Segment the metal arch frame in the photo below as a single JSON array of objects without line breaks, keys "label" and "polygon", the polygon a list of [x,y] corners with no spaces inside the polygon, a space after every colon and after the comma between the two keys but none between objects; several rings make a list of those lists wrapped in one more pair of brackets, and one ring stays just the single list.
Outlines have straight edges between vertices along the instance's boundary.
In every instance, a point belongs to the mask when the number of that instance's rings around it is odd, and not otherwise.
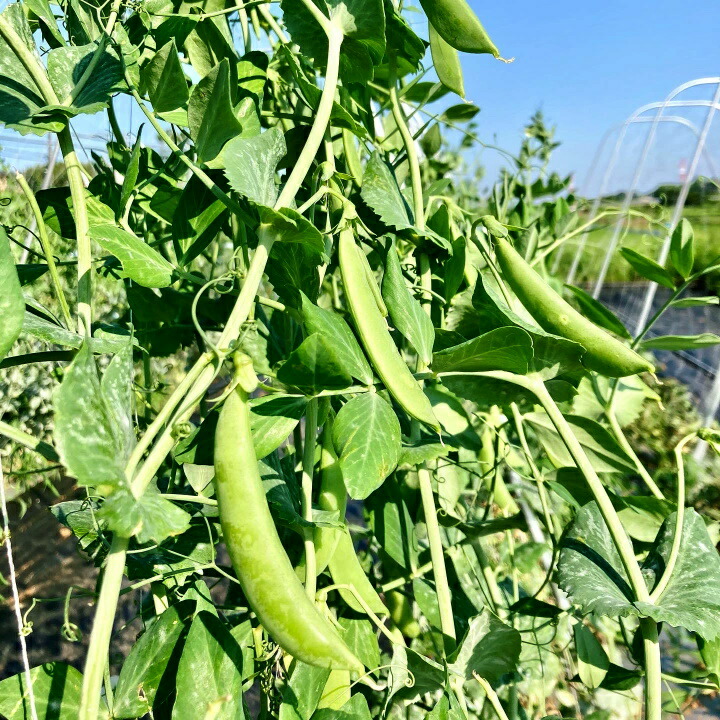
[{"label": "metal arch frame", "polygon": [[[654,117],[631,117],[626,122],[610,128],[602,138],[585,179],[585,185],[588,185],[595,172],[596,168],[605,146],[613,133],[630,124],[656,122]],[[572,262],[567,274],[566,283],[572,284],[574,280],[585,246],[589,232],[589,229],[581,236]],[[591,207],[590,220],[594,219],[597,215],[603,197],[607,189],[610,174],[614,166],[616,158],[612,158],[607,167],[600,190]],[[700,131],[694,123],[683,117],[674,115],[659,118],[659,122],[674,122],[689,128],[699,139]],[[663,103],[652,103],[639,109],[633,115],[660,107]],[[562,256],[561,252],[556,254],[552,272],[556,272]],[[706,158],[709,164],[714,168],[711,155],[707,154]],[[617,141],[622,144],[622,137]],[[678,106],[685,105],[679,101]],[[620,147],[616,143],[616,148]]]},{"label": "metal arch frame", "polygon": [[[671,233],[683,207],[692,177],[697,167],[701,150],[704,145],[715,111],[720,105],[720,77],[715,76],[691,81],[676,87],[659,106],[647,137],[630,186],[626,192],[621,212],[626,213],[631,203],[655,138],[658,126],[666,108],[679,106],[690,107],[704,106],[708,108],[706,120],[698,140],[686,181],[684,183],[673,214],[674,223],[670,228]],[[603,286],[605,277],[624,225],[624,219],[622,214],[616,225],[592,294],[594,298],[598,297]],[[705,85],[716,85],[716,92],[712,101],[675,101],[676,97],[686,90]],[[624,125],[620,140],[624,139],[631,120],[637,115],[633,114]],[[643,308],[650,308],[656,290],[653,290],[648,300],[647,296]],[[639,318],[643,323],[647,319],[648,309]],[[617,152],[612,160],[617,161]],[[619,154],[619,143],[616,147]]]}]

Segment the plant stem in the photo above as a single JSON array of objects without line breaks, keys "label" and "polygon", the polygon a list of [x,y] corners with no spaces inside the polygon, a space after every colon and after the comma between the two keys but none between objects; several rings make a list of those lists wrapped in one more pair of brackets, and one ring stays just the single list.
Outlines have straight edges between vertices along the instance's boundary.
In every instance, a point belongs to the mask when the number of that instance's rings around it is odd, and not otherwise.
[{"label": "plant stem", "polygon": [[72,330],[73,322],[69,307],[60,280],[53,252],[53,248],[39,207],[35,196],[23,175],[16,171],[16,179],[27,201],[34,216],[41,246],[47,264],[54,290],[61,308],[62,314],[67,328]]},{"label": "plant stem", "polygon": [[63,157],[72,199],[76,230],[77,252],[77,301],[78,323],[80,334],[90,336],[92,327],[92,260],[91,243],[89,233],[89,221],[84,184],[81,166],[74,147],[69,126],[63,129],[58,135],[59,146]]},{"label": "plant stem", "polygon": [[645,712],[645,720],[662,720],[662,676],[661,657],[658,633],[658,627],[655,621],[650,618],[641,618],[640,623],[640,629],[642,634],[645,658],[645,683],[644,690]]},{"label": "plant stem", "polygon": [[633,461],[637,471],[653,495],[659,499],[665,499],[664,495],[646,469],[640,460],[627,439],[620,425],[611,403],[611,405],[606,409],[605,414],[615,437],[623,449]]},{"label": "plant stem", "polygon": [[110,640],[125,564],[128,539],[116,535],[112,542],[105,566],[89,644],[83,680],[80,708],[78,714],[78,720],[97,720],[100,703],[100,696]]},{"label": "plant stem", "polygon": [[473,672],[473,676],[483,689],[487,697],[494,709],[500,720],[510,720],[504,710],[497,694],[487,680],[479,675],[475,672]]},{"label": "plant stem", "polygon": [[421,466],[417,469],[423,510],[431,556],[436,591],[440,613],[441,629],[446,640],[447,651],[451,653],[456,641],[456,634],[452,606],[452,602],[445,563],[444,552],[433,494],[430,474],[426,466]]},{"label": "plant stem", "polygon": [[651,602],[657,604],[666,590],[676,565],[680,550],[684,523],[685,503],[685,476],[684,463],[682,455],[684,448],[690,440],[695,438],[696,434],[692,433],[681,440],[675,448],[674,452],[678,470],[677,493],[677,507],[672,545],[665,568],[661,577],[651,594]]},{"label": "plant stem", "polygon": [[[308,403],[306,416],[302,463],[301,495],[302,503],[302,516],[305,521],[312,522],[312,509],[313,475],[317,440],[318,420],[318,401],[314,399]],[[317,570],[313,527],[309,526],[304,529],[305,568],[305,590],[311,600],[315,600],[317,584]]]},{"label": "plant stem", "polygon": [[56,462],[60,459],[58,454],[52,446],[45,442],[9,424],[4,421],[0,420],[0,435],[4,436],[15,442],[20,444],[38,453],[51,462]]},{"label": "plant stem", "polygon": [[424,205],[422,190],[422,182],[420,166],[415,142],[409,130],[398,96],[394,72],[391,75],[390,89],[391,110],[397,126],[402,138],[408,160],[413,196],[413,206],[415,225],[421,231],[425,229]]},{"label": "plant stem", "polygon": [[615,544],[637,600],[649,602],[649,594],[633,549],[632,544],[605,488],[572,430],[547,390],[542,380],[527,378],[526,387],[534,393],[550,418],[557,431],[587,482]]}]

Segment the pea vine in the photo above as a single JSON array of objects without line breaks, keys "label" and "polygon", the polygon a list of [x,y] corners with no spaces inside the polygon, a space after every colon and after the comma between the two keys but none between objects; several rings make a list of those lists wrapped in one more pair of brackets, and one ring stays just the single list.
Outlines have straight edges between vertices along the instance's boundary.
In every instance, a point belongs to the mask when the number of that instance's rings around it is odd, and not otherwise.
[{"label": "pea vine", "polygon": [[[501,55],[466,0],[422,0],[418,9],[388,0],[114,1],[110,4],[22,0],[0,12],[0,123],[25,135],[56,135],[65,171],[55,188],[39,189],[19,172],[12,191],[23,199],[25,225],[6,216],[0,238],[0,369],[39,367],[53,387],[51,433],[44,439],[0,418],[0,436],[74,479],[76,495],[50,507],[100,573],[95,592],[63,595],[63,638],[79,642],[72,604],[89,596],[95,607],[82,670],[54,661],[0,681],[0,713],[10,718],[353,718],[634,718],[660,719],[693,693],[719,690],[720,676],[720,559],[715,548],[717,527],[688,504],[685,452],[700,440],[718,448],[717,432],[697,427],[675,447],[675,485],[654,477],[625,433],[645,405],[659,402],[653,351],[720,343],[715,335],[649,337],[660,316],[678,306],[717,302],[689,294],[720,262],[698,267],[690,223],[671,227],[635,208],[626,213],[673,234],[667,267],[628,249],[622,254],[640,276],[667,287],[669,297],[635,338],[614,314],[579,287],[563,288],[548,270],[557,253],[621,212],[610,205],[590,221],[585,201],[569,192],[570,179],[548,172],[555,137],[538,112],[528,124],[520,150],[486,197],[467,151],[478,144],[475,104],[450,99],[465,94],[459,51],[477,54],[477,68]],[[137,594],[141,633],[122,663],[113,654],[118,603],[127,593]],[[72,129],[86,115],[106,119],[113,134],[104,154],[81,163]],[[668,669],[665,634],[669,626],[696,644],[695,670]],[[139,110],[143,122],[125,135],[118,119],[119,102]],[[21,245],[33,262],[18,262]]]}]

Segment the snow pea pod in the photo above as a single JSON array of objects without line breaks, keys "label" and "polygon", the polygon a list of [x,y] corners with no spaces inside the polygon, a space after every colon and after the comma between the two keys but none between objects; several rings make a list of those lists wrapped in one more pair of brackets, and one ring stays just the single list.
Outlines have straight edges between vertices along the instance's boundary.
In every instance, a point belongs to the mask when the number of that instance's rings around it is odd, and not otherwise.
[{"label": "snow pea pod", "polygon": [[458,51],[447,43],[439,34],[431,24],[429,30],[429,39],[432,58],[436,72],[441,83],[461,97],[465,97],[463,74]]},{"label": "snow pea pod", "polygon": [[286,652],[306,663],[322,667],[363,672],[363,665],[353,654],[326,618],[322,616],[305,592],[283,548],[270,512],[256,462],[250,427],[250,415],[247,392],[240,385],[226,399],[220,412],[215,437],[215,480],[219,511],[223,534],[234,569],[250,606],[274,641]]},{"label": "snow pea pod", "polygon": [[390,334],[386,322],[379,309],[370,284],[375,282],[366,272],[351,228],[345,228],[339,234],[339,264],[347,302],[362,344],[376,372],[392,396],[409,415],[434,428],[440,429],[430,402],[403,359]]},{"label": "snow pea pod", "polygon": [[[318,498],[318,505],[323,510],[337,513],[340,519],[344,519],[347,502],[347,493],[339,463],[332,441],[332,419],[328,418],[324,424],[321,443],[320,467],[321,471],[321,481]],[[337,546],[342,530],[336,527],[317,527],[314,532],[315,557],[316,561],[316,575],[322,573],[328,566],[329,561]],[[297,577],[303,582],[305,578],[305,559],[303,555],[296,568]]]},{"label": "snow pea pod", "polygon": [[512,246],[507,240],[501,237],[495,237],[496,257],[504,278],[533,318],[546,330],[581,344],[587,350],[582,360],[586,367],[608,377],[622,377],[643,372],[654,372],[654,366],[633,350],[587,319],[568,304],[559,294],[555,292]]},{"label": "snow pea pod", "polygon": [[500,52],[489,37],[481,22],[465,0],[419,0],[430,23],[450,46],[458,50],[471,53],[488,53],[499,59]]}]

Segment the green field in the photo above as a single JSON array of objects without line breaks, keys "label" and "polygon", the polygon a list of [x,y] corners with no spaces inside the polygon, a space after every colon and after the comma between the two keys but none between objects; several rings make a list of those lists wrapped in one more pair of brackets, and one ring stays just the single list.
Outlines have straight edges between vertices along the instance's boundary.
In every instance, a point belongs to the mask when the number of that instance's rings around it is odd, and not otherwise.
[{"label": "green field", "polygon": [[[642,218],[635,217],[626,221],[606,277],[606,282],[631,282],[638,279],[632,268],[619,253],[620,247],[628,247],[656,260],[665,238],[663,228]],[[695,235],[696,249],[695,269],[699,269],[706,266],[720,255],[720,202],[709,202],[704,204],[686,207],[682,215],[692,223]],[[616,221],[616,217],[606,217],[587,235],[584,250],[574,284],[592,283],[596,278],[612,238]],[[579,243],[579,237],[570,240],[562,254],[557,273],[561,279],[566,277]],[[669,215],[668,211],[656,208],[638,208],[657,221]],[[708,278],[707,289],[717,292],[720,287],[720,273],[715,273]],[[554,267],[552,259],[547,267]]]}]

